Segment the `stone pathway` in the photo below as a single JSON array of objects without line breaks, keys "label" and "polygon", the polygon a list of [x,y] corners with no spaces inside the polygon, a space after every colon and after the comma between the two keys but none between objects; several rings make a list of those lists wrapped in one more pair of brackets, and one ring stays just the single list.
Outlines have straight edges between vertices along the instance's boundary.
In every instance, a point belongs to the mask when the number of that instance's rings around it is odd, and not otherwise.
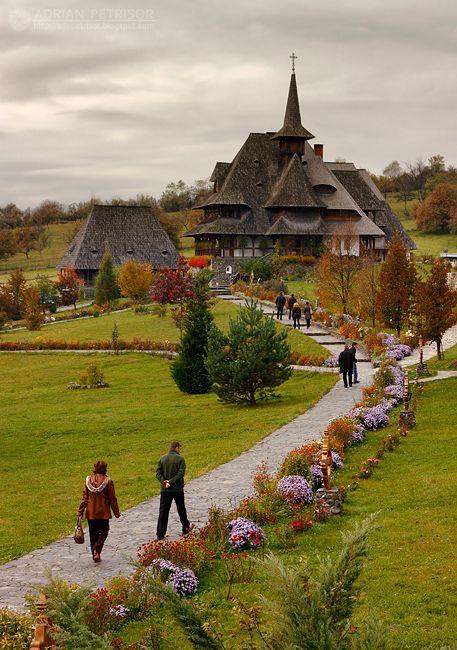
[{"label": "stone pathway", "polygon": [[[457,324],[446,331],[442,339],[443,351],[457,344]],[[413,351],[412,355],[399,362],[403,367],[419,364],[419,350],[418,348]],[[423,359],[426,361],[436,356],[436,343],[427,343],[423,349]]]},{"label": "stone pathway", "polygon": [[[46,582],[46,569],[71,581],[98,586],[102,585],[111,577],[120,573],[128,575],[132,570],[131,560],[140,544],[155,538],[155,527],[158,515],[159,497],[155,497],[126,511],[119,520],[112,519],[111,530],[101,564],[93,564],[87,545],[76,545],[71,537],[67,537],[8,563],[0,567],[0,605],[23,610],[24,594],[31,584]],[[191,520],[200,527],[205,523],[209,506],[213,503],[224,508],[229,508],[251,493],[251,475],[260,462],[267,461],[271,470],[276,470],[287,453],[295,447],[320,438],[327,424],[331,419],[345,414],[362,397],[362,388],[371,383],[374,371],[370,364],[364,364],[360,374],[361,383],[351,389],[345,389],[340,380],[313,408],[274,432],[239,457],[186,484],[186,504]],[[326,332],[324,337],[322,328],[315,326],[306,333],[333,352],[336,344],[342,341]],[[168,531],[172,539],[180,534],[180,524],[173,506]]]}]

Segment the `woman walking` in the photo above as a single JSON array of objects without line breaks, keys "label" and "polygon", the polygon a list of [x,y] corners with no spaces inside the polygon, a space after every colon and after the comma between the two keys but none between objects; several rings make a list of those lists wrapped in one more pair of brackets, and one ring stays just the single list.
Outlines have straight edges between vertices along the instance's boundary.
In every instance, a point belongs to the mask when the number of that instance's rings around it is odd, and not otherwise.
[{"label": "woman walking", "polygon": [[306,326],[308,330],[309,329],[311,321],[312,313],[312,309],[309,301],[306,301],[304,307],[303,314],[306,322]]},{"label": "woman walking", "polygon": [[102,550],[109,531],[109,520],[112,517],[111,510],[116,518],[120,518],[120,514],[113,481],[107,474],[107,463],[99,459],[94,465],[92,475],[86,477],[82,498],[77,514],[78,517],[82,517],[85,510],[88,523],[91,549],[94,562],[100,562]]},{"label": "woman walking", "polygon": [[295,303],[292,309],[293,327],[296,328],[300,329],[300,320],[302,313],[300,306],[298,302],[295,302]]}]

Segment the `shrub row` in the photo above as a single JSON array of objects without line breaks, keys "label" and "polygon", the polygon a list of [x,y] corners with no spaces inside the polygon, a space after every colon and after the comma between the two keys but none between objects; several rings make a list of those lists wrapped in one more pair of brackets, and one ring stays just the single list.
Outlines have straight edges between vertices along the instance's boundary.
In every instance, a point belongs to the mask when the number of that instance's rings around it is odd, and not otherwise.
[{"label": "shrub row", "polygon": [[[34,341],[0,341],[0,351],[22,351],[45,350],[111,350],[113,345],[111,340],[104,340],[82,341],[76,340],[68,341],[61,339],[48,339],[46,340],[41,337],[37,337]],[[118,340],[116,347],[117,350],[129,350],[152,351],[157,350],[171,352],[177,351],[177,344],[167,341],[153,341],[148,339],[142,340],[134,337],[131,341]]]}]

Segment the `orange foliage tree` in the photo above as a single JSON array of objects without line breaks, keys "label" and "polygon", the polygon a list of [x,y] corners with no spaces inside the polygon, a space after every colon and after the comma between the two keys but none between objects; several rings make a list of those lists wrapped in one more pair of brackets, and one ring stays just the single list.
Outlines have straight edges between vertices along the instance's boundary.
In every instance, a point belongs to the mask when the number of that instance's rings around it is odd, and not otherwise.
[{"label": "orange foliage tree", "polygon": [[419,205],[416,211],[416,221],[418,230],[423,231],[434,231],[439,230],[453,233],[457,233],[457,185],[450,183],[441,183],[427,196],[423,203]]},{"label": "orange foliage tree", "polygon": [[453,312],[457,305],[457,291],[450,288],[447,279],[448,266],[439,259],[434,262],[430,275],[423,281],[418,283],[418,298],[416,308],[417,327],[418,331],[426,340],[435,342],[437,346],[437,358],[443,358],[442,339],[444,332],[456,322],[456,316]]},{"label": "orange foliage tree", "polygon": [[380,264],[374,260],[372,256],[364,255],[361,259],[361,271],[358,276],[356,292],[357,294],[357,303],[358,311],[362,319],[370,323],[374,328],[377,318],[377,311],[376,304],[379,282]]},{"label": "orange foliage tree", "polygon": [[416,271],[414,263],[408,259],[407,249],[399,234],[395,233],[390,243],[387,259],[381,266],[379,277],[379,291],[377,297],[377,305],[380,318],[386,326],[394,328],[399,336],[402,326],[410,320],[415,298],[414,293],[416,285]]},{"label": "orange foliage tree", "polygon": [[76,310],[76,302],[78,298],[80,287],[84,284],[82,279],[80,279],[73,267],[69,267],[60,271],[57,276],[57,280],[54,282],[56,287],[59,292],[61,303],[64,305],[69,305],[73,304]]},{"label": "orange foliage tree", "polygon": [[40,299],[40,292],[37,286],[29,286],[24,291],[25,313],[25,321],[27,329],[32,330],[39,330],[45,319],[45,318],[42,312],[42,307]]},{"label": "orange foliage tree", "polygon": [[118,274],[118,284],[122,295],[129,297],[135,300],[140,300],[145,298],[151,289],[153,279],[152,268],[149,263],[142,263],[136,260],[127,260],[121,267]]},{"label": "orange foliage tree", "polygon": [[340,310],[344,313],[348,312],[349,306],[353,304],[356,292],[357,279],[360,266],[360,258],[354,254],[355,247],[358,243],[358,237],[352,229],[349,223],[341,232],[333,236],[320,259],[317,271],[317,291],[321,305],[327,308]]}]

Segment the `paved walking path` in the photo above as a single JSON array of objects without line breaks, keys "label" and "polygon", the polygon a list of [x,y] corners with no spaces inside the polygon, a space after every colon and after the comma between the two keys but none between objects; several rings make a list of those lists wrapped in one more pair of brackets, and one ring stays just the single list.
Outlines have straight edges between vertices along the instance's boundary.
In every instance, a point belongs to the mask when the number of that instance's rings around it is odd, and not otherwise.
[{"label": "paved walking path", "polygon": [[[449,329],[444,333],[442,342],[443,350],[445,350],[457,344],[457,324]],[[423,357],[424,361],[428,360],[436,356],[437,352],[435,343],[427,343],[423,349]],[[405,358],[399,363],[404,367],[419,363],[419,357],[420,353],[417,347],[413,352],[411,356]]]}]

